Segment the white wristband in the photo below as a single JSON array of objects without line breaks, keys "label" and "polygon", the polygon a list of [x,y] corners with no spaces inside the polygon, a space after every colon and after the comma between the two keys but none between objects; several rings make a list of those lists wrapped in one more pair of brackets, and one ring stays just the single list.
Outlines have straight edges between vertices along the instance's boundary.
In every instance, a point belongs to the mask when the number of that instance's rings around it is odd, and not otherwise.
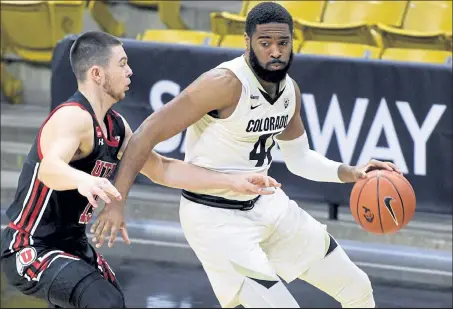
[{"label": "white wristband", "polygon": [[329,182],[342,183],[338,176],[338,169],[342,163],[330,160],[309,148],[309,144],[307,136],[305,132],[303,135],[293,140],[287,141],[276,139],[280,147],[286,165],[290,172],[301,177],[320,182]]}]

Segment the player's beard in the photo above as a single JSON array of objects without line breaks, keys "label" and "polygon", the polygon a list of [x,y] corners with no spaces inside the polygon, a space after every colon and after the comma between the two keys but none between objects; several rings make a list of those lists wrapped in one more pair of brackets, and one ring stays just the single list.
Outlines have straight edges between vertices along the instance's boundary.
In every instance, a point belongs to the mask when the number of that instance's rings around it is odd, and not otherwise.
[{"label": "player's beard", "polygon": [[250,64],[254,72],[258,77],[267,82],[277,83],[284,79],[291,65],[293,57],[293,52],[292,50],[289,58],[287,62],[284,62],[278,59],[276,59],[266,64],[266,66],[270,66],[272,64],[276,64],[276,63],[284,65],[283,69],[275,70],[269,70],[262,66],[259,61],[253,49],[250,45],[250,49],[249,58]]},{"label": "player's beard", "polygon": [[103,86],[105,93],[107,94],[117,102],[123,99],[123,93],[115,93],[111,84],[111,83],[110,79],[108,75],[106,75],[105,80],[105,82]]}]

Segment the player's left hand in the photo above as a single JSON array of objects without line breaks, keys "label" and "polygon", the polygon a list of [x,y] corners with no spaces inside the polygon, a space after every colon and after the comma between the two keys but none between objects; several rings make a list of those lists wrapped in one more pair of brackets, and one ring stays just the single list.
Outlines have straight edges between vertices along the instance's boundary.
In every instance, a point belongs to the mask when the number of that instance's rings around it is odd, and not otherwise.
[{"label": "player's left hand", "polygon": [[231,190],[240,193],[250,195],[256,194],[265,195],[274,194],[274,188],[278,188],[281,187],[281,184],[271,177],[263,174],[253,173],[255,174],[231,174],[230,177]]},{"label": "player's left hand", "polygon": [[94,234],[92,241],[96,244],[96,248],[100,248],[102,246],[105,239],[108,233],[110,233],[110,236],[108,244],[109,247],[112,247],[115,241],[116,237],[118,231],[121,231],[122,237],[126,244],[130,244],[131,242],[129,238],[126,225],[124,219],[124,208],[120,205],[113,205],[114,203],[109,204],[105,204],[104,208],[99,214],[96,219],[95,223],[91,226],[90,232]]},{"label": "player's left hand", "polygon": [[366,164],[361,166],[352,166],[346,169],[345,168],[343,173],[340,172],[340,179],[344,182],[355,182],[361,179],[368,178],[368,172],[378,169],[392,171],[396,172],[402,175],[402,173],[399,169],[394,163],[390,162],[384,162],[372,159]]}]

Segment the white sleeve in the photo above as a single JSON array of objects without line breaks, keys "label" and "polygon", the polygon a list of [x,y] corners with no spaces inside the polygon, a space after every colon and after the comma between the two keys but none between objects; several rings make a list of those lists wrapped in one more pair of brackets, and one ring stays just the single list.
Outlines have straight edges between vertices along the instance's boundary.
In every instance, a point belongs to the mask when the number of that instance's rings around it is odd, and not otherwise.
[{"label": "white sleeve", "polygon": [[310,149],[307,135],[305,132],[303,135],[293,140],[287,141],[280,140],[276,138],[277,142],[279,145],[286,165],[290,172],[301,177],[315,181],[324,182],[331,182],[342,183],[338,176],[338,169],[342,163],[330,160],[316,152]]}]

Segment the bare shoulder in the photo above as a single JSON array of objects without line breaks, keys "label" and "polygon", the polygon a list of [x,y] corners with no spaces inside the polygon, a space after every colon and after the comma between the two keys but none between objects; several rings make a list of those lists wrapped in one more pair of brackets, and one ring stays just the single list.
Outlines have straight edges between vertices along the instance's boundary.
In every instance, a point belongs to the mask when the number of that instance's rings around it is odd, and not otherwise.
[{"label": "bare shoulder", "polygon": [[55,111],[46,124],[46,126],[58,126],[65,131],[69,130],[73,131],[82,132],[88,129],[91,129],[93,125],[93,121],[92,117],[89,112],[77,106],[64,106]]},{"label": "bare shoulder", "polygon": [[232,89],[241,87],[241,82],[237,77],[231,70],[222,68],[214,68],[202,74],[195,82],[195,84],[208,84],[213,86],[217,88],[218,87],[221,89]]},{"label": "bare shoulder", "polygon": [[236,103],[240,98],[242,91],[242,85],[240,81],[232,71],[226,69],[215,68],[204,73],[188,87],[185,91],[191,98],[195,102],[202,105],[208,106],[210,110],[227,108],[234,102]]},{"label": "bare shoulder", "polygon": [[296,95],[300,94],[300,89],[297,82],[292,78],[290,79],[292,80],[296,93]]},{"label": "bare shoulder", "polygon": [[236,83],[240,84],[240,82],[236,75],[230,70],[225,68],[214,68],[204,73],[204,75],[206,75],[217,80],[221,80],[224,82]]},{"label": "bare shoulder", "polygon": [[55,111],[43,126],[39,136],[39,145],[44,156],[51,155],[63,156],[68,163],[74,156],[79,157],[91,151],[93,143],[93,119],[89,112],[77,106],[62,106]]},{"label": "bare shoulder", "polygon": [[203,74],[205,77],[213,87],[219,96],[221,94],[230,98],[233,97],[239,98],[241,94],[242,90],[242,83],[238,78],[231,70],[222,68],[215,68]]},{"label": "bare shoulder", "polygon": [[302,102],[301,92],[299,87],[297,83],[294,79],[291,78],[292,81],[294,86],[296,101],[296,113],[298,113],[300,111]]}]

